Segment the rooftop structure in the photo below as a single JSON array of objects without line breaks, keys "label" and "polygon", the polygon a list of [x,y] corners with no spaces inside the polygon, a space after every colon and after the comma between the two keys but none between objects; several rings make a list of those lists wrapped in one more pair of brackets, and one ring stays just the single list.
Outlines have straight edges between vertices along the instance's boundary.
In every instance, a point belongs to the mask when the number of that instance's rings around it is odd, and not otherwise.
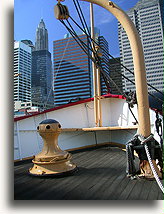
[{"label": "rooftop structure", "polygon": [[43,50],[48,50],[48,32],[47,30],[44,22],[43,19],[41,19],[36,31],[36,36],[35,49],[36,51]]}]

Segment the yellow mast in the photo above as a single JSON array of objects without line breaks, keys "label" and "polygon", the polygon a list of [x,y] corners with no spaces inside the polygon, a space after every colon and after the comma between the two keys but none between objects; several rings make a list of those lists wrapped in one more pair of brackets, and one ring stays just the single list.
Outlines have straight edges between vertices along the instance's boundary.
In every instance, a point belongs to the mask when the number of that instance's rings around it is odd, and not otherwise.
[{"label": "yellow mast", "polygon": [[92,3],[96,4],[106,9],[114,15],[118,20],[124,28],[127,34],[131,47],[133,57],[134,69],[135,81],[136,89],[136,93],[138,105],[138,119],[139,123],[138,134],[142,135],[143,137],[147,137],[151,134],[150,123],[149,105],[148,96],[148,92],[146,76],[145,64],[143,50],[141,41],[138,33],[136,28],[134,24],[125,12],[114,3],[112,1],[104,0],[82,0]]},{"label": "yellow mast", "polygon": [[[94,96],[94,110],[95,126],[97,127],[102,126],[102,122],[101,109],[101,99],[100,101],[101,92],[100,75],[100,71],[98,67],[97,68],[94,62],[92,62],[93,76],[93,80]],[[94,23],[93,6],[92,2],[91,4],[90,2],[90,17],[91,33],[91,37],[94,41],[95,40]],[[99,47],[96,47],[94,46],[94,42],[92,42],[92,49],[95,50]],[[94,54],[92,51],[92,58],[94,58]]]}]

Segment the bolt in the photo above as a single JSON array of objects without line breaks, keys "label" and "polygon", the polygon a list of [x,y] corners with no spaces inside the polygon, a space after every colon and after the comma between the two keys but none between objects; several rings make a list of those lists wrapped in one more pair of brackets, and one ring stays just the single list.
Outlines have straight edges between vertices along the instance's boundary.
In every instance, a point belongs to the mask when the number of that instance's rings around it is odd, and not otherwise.
[{"label": "bolt", "polygon": [[109,6],[110,6],[114,7],[114,3],[111,1],[109,1]]}]

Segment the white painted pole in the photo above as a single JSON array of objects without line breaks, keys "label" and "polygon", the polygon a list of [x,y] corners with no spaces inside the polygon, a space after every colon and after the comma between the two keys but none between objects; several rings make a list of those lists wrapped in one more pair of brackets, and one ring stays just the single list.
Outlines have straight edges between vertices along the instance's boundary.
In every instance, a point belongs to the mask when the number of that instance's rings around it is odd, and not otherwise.
[{"label": "white painted pole", "polygon": [[130,43],[133,57],[134,69],[135,81],[136,89],[136,93],[138,105],[138,119],[139,123],[138,134],[143,135],[141,136],[147,137],[151,134],[149,110],[148,93],[145,65],[144,57],[142,45],[139,35],[136,28],[131,20],[125,12],[114,3],[112,1],[104,0],[83,0],[81,1],[85,1],[96,4],[106,9],[114,15],[122,25],[126,32]]}]

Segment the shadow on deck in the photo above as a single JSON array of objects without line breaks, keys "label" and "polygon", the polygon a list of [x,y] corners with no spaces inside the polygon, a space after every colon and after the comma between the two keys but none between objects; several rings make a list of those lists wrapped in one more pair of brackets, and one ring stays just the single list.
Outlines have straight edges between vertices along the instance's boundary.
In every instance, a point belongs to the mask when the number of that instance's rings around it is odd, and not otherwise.
[{"label": "shadow on deck", "polygon": [[125,153],[122,149],[115,147],[105,146],[94,149],[85,151],[75,152],[73,154],[73,162],[77,164],[79,170],[74,174],[70,176],[57,178],[45,178],[35,177],[28,175],[27,170],[32,166],[32,162],[25,162],[22,164],[17,164],[14,168],[14,173],[15,177],[14,182],[14,199],[17,200],[163,200],[163,195],[156,182],[157,181],[150,181],[142,179],[132,180],[126,177],[125,171],[126,169],[126,157]]}]

